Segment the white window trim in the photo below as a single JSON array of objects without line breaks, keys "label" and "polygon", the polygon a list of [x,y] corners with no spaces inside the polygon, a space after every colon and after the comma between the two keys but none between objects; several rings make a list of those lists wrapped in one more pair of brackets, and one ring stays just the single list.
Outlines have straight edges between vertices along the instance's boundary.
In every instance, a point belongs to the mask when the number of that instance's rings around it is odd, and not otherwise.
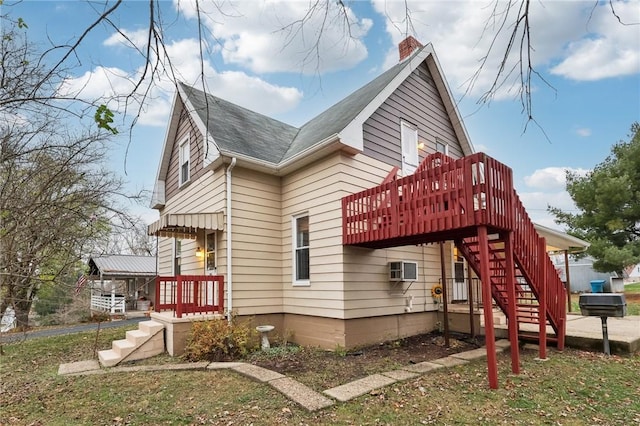
[{"label": "white window trim", "polygon": [[[303,213],[292,216],[291,226],[292,246],[292,285],[298,287],[310,286],[310,279],[304,280],[300,280],[296,279],[297,272],[296,251],[298,249],[297,244],[297,219],[304,217],[309,217],[308,212]],[[309,246],[306,247],[309,249]]]},{"label": "white window trim", "polygon": [[[412,174],[417,168],[419,164],[418,139],[418,127],[406,121],[402,120],[400,122],[402,165],[402,174],[405,176]],[[415,140],[409,141],[404,140],[410,130],[414,136],[415,134]],[[411,149],[411,152],[407,152],[406,149]],[[414,158],[409,158],[410,156]]]},{"label": "white window trim", "polygon": [[[183,138],[182,138],[179,144],[179,153],[178,182],[180,187],[190,182],[191,174],[191,166],[190,143],[190,135],[188,134]],[[186,147],[186,153],[189,158],[187,159],[188,165],[188,174],[187,179],[183,181],[182,172],[182,167],[185,160],[183,153],[183,147]]]},{"label": "white window trim", "polygon": [[[449,144],[436,137],[435,140],[435,152],[441,152],[446,155],[449,156]],[[438,144],[442,145],[444,148],[444,152],[438,150]]]}]

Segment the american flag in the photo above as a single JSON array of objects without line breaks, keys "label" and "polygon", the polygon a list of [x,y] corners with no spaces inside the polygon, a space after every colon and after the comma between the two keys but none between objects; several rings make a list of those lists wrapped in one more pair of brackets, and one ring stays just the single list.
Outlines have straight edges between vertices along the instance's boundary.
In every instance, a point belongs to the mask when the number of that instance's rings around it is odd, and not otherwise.
[{"label": "american flag", "polygon": [[76,282],[75,287],[75,295],[79,295],[80,292],[82,288],[85,284],[87,280],[87,276],[85,274],[81,274],[83,275],[80,275]]}]

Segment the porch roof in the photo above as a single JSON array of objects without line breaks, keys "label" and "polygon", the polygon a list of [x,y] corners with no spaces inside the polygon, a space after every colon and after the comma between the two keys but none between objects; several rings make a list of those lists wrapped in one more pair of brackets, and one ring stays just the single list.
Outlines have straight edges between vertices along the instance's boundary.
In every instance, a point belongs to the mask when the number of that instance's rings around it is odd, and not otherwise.
[{"label": "porch roof", "polygon": [[88,263],[90,271],[88,275],[91,277],[102,277],[106,279],[134,278],[137,277],[152,277],[157,275],[156,269],[156,256],[118,255],[104,255],[90,258]]},{"label": "porch roof", "polygon": [[200,230],[224,230],[224,215],[222,211],[210,213],[180,213],[166,214],[160,217],[160,219],[148,226],[148,235],[155,236],[195,239]]},{"label": "porch roof", "polygon": [[590,243],[561,231],[546,227],[536,223],[533,224],[540,235],[545,238],[547,246],[547,251],[566,251],[569,253],[577,253],[584,252],[590,245]]}]

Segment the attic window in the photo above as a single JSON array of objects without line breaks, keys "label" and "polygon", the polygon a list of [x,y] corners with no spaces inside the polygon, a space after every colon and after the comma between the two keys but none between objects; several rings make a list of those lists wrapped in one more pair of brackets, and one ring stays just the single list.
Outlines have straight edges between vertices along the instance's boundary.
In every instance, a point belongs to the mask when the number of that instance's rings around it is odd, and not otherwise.
[{"label": "attic window", "polygon": [[449,146],[439,138],[436,138],[435,143],[435,151],[447,155],[449,155]]},{"label": "attic window", "polygon": [[182,186],[190,180],[190,139],[188,134],[179,144],[179,185]]}]

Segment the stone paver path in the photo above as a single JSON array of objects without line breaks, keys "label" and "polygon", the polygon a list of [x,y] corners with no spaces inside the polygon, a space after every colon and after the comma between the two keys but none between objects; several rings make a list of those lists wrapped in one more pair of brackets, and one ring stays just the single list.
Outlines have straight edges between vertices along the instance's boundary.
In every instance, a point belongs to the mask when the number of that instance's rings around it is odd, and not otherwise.
[{"label": "stone paver path", "polygon": [[[212,370],[226,369],[231,370],[257,381],[268,384],[309,411],[315,411],[334,405],[334,400],[345,402],[397,382],[410,379],[435,369],[451,367],[486,357],[486,347],[453,355],[432,361],[409,365],[400,369],[371,375],[324,391],[320,393],[295,380],[274,371],[250,364],[239,362],[208,362],[120,367],[102,369],[97,361],[93,360],[61,364],[58,371],[59,375],[82,375],[140,371],[185,370],[207,369]],[[509,342],[502,340],[495,343],[497,352],[509,349]]]}]

